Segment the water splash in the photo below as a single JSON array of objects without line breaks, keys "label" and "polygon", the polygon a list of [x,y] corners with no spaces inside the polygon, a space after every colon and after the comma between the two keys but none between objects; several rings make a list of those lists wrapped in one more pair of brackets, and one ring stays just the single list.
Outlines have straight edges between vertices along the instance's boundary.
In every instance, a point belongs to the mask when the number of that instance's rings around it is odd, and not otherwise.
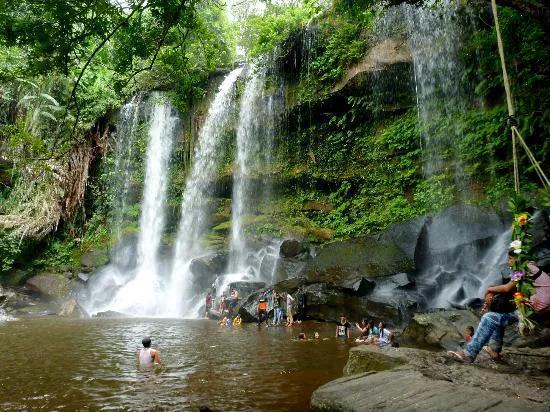
[{"label": "water splash", "polygon": [[191,301],[195,293],[192,283],[192,274],[189,269],[190,259],[204,251],[200,243],[200,239],[207,229],[210,214],[209,201],[211,194],[210,187],[219,166],[223,152],[220,147],[222,137],[226,130],[230,117],[235,90],[235,84],[243,69],[238,67],[226,76],[211,104],[204,124],[199,133],[199,146],[195,150],[191,173],[187,180],[181,206],[181,215],[175,249],[171,275],[164,308],[165,313],[177,316],[189,313],[194,305]]}]

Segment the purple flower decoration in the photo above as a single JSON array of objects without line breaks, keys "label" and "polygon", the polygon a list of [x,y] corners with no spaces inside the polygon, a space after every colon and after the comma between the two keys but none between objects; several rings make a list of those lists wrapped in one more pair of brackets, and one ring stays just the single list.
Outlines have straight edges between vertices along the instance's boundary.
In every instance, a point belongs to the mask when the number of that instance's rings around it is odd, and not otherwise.
[{"label": "purple flower decoration", "polygon": [[513,281],[517,281],[521,279],[524,275],[524,273],[520,271],[515,271],[511,277],[512,282]]}]

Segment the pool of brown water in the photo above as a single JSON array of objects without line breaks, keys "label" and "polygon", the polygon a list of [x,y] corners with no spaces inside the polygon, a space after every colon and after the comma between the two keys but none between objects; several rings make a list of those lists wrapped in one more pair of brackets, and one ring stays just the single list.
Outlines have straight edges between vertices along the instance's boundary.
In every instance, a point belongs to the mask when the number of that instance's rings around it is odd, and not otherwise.
[{"label": "pool of brown water", "polygon": [[[226,411],[250,410],[259,411],[308,411],[311,393],[319,386],[342,375],[350,344],[334,338],[333,325],[309,322],[290,328],[280,327],[260,328],[251,324],[233,328],[220,327],[214,321],[171,319],[72,319],[52,318],[29,319],[0,323],[0,338],[3,354],[0,364],[0,410],[196,410],[203,405],[215,410]],[[136,365],[136,352],[141,346],[141,338],[150,334],[154,346],[160,350],[163,365],[147,371],[139,370]],[[313,331],[319,331],[321,339],[302,342],[296,340],[300,331],[313,338]]]}]

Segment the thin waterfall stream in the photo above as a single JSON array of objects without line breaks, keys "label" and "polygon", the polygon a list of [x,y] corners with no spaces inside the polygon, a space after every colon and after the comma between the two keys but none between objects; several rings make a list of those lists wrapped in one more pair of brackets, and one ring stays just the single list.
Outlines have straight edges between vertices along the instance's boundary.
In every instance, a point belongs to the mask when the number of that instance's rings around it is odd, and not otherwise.
[{"label": "thin waterfall stream", "polygon": [[190,259],[205,251],[199,242],[206,229],[210,215],[210,209],[208,205],[210,198],[209,188],[220,161],[222,153],[220,149],[221,139],[230,118],[232,103],[235,93],[235,85],[243,69],[238,67],[226,76],[211,104],[205,121],[200,131],[198,146],[195,151],[193,159],[192,169],[186,183],[181,206],[181,215],[176,242],[171,274],[167,290],[167,295],[165,300],[164,313],[170,314],[174,316],[194,316],[195,312],[192,300],[196,293],[201,291],[194,291],[192,274],[189,269]]}]

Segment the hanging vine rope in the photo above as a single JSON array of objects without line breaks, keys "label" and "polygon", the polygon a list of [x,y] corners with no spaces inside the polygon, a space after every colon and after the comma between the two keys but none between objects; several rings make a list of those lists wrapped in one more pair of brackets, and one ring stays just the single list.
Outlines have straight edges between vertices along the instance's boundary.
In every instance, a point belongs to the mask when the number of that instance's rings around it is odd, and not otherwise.
[{"label": "hanging vine rope", "polygon": [[517,127],[517,120],[515,116],[515,112],[506,65],[502,39],[501,35],[497,9],[496,0],[491,0],[491,4],[494,17],[498,48],[503,76],[503,81],[505,90],[508,109],[509,121],[511,131],[513,156],[514,174],[514,183],[516,194],[520,191],[518,158],[516,144],[517,140],[524,149],[538,176],[541,181],[544,188],[550,188],[550,182],[520,133]]}]

